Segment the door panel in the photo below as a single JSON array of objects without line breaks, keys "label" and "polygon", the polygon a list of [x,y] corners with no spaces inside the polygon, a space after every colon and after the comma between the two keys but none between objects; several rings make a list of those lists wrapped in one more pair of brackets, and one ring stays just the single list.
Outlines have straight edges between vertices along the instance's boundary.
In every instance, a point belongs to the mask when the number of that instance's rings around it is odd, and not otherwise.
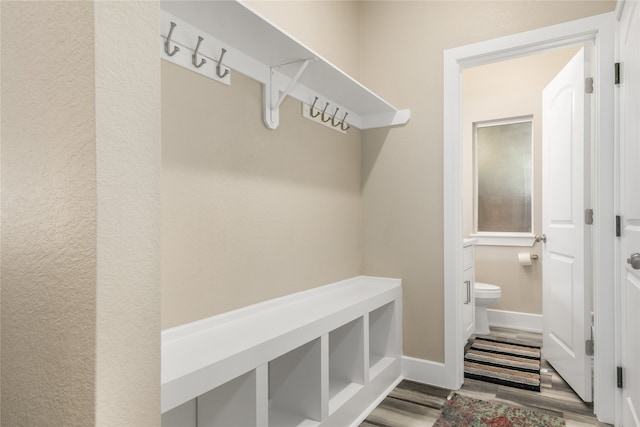
[{"label": "door panel", "polygon": [[621,292],[621,326],[621,359],[624,375],[623,380],[622,425],[626,427],[640,427],[640,357],[640,335],[637,328],[640,323],[640,269],[634,269],[627,261],[631,254],[640,252],[640,61],[640,7],[636,1],[626,1],[624,6],[618,28],[618,36],[619,58],[622,65],[622,78],[619,86],[620,152],[621,175],[620,180],[620,211],[622,219],[621,252],[622,287]]},{"label": "door panel", "polygon": [[591,277],[586,268],[590,245],[590,236],[584,222],[584,210],[589,201],[589,151],[590,143],[589,100],[584,92],[585,70],[588,66],[584,47],[562,70],[543,91],[543,232],[547,237],[543,250],[543,355],[584,401],[592,401],[591,361],[585,352],[585,340],[590,336],[591,320]]}]

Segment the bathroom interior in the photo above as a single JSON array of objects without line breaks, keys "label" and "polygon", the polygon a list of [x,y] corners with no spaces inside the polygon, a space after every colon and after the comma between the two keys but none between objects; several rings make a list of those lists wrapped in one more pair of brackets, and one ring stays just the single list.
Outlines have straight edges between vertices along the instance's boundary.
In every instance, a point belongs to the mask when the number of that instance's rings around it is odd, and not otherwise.
[{"label": "bathroom interior", "polygon": [[[542,146],[542,90],[578,51],[581,46],[572,46],[507,61],[466,69],[463,74],[463,209],[465,245],[473,244],[475,291],[475,335],[489,334],[488,324],[542,333],[543,326],[542,245],[534,236],[542,234]],[[523,162],[525,166],[513,167],[519,161],[500,151],[501,145],[510,142],[509,135],[494,138],[495,143],[491,146],[491,134],[485,130],[502,126],[507,127],[515,125],[525,128],[524,139],[530,138],[531,150],[525,150]],[[499,183],[489,190],[497,201],[489,207],[488,197],[478,203],[478,170],[487,172],[496,171]],[[499,191],[524,194],[521,200],[517,200],[518,208],[505,208],[507,197],[500,198]],[[478,140],[485,137],[482,154],[478,154]],[[501,168],[500,161],[510,162],[509,168]],[[482,205],[479,214],[477,204]],[[520,151],[516,156],[523,157]]]}]

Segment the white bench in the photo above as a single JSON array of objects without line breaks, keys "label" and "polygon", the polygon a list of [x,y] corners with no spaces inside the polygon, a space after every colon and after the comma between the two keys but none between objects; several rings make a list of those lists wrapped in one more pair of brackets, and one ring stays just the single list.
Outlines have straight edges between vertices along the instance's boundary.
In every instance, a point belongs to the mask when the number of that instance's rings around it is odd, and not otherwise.
[{"label": "white bench", "polygon": [[163,331],[161,369],[163,426],[197,427],[208,426],[289,426],[350,425],[358,422],[401,380],[402,324],[401,280],[359,276],[350,279],[268,301]]}]

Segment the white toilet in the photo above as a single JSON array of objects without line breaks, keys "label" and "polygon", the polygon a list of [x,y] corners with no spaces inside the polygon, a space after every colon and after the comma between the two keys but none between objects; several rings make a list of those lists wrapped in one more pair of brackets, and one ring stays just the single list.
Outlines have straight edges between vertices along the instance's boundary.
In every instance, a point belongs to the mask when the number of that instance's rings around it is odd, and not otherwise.
[{"label": "white toilet", "polygon": [[475,282],[474,288],[475,296],[475,334],[486,335],[490,333],[486,308],[486,307],[499,301],[501,297],[501,288],[496,285],[479,282]]}]

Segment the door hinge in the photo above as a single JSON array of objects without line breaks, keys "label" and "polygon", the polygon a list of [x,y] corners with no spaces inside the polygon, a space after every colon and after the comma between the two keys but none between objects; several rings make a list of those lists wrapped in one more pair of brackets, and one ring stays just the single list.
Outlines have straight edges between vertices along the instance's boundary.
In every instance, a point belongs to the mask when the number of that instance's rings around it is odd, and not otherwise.
[{"label": "door hinge", "polygon": [[585,224],[588,225],[592,225],[593,223],[593,209],[589,208],[587,209],[585,209]]},{"label": "door hinge", "polygon": [[594,354],[594,341],[591,339],[585,341],[585,355],[588,356],[593,356]]},{"label": "door hinge", "polygon": [[592,94],[594,89],[593,86],[593,84],[594,82],[592,77],[589,77],[585,79],[585,93],[590,94]]},{"label": "door hinge", "polygon": [[614,83],[615,85],[619,85],[621,82],[620,67],[620,63],[618,62],[614,64]]},{"label": "door hinge", "polygon": [[615,232],[616,237],[620,237],[621,235],[621,217],[620,215],[616,215],[615,226]]},{"label": "door hinge", "polygon": [[616,369],[617,387],[619,388],[623,388],[623,369],[621,366],[617,366]]}]

